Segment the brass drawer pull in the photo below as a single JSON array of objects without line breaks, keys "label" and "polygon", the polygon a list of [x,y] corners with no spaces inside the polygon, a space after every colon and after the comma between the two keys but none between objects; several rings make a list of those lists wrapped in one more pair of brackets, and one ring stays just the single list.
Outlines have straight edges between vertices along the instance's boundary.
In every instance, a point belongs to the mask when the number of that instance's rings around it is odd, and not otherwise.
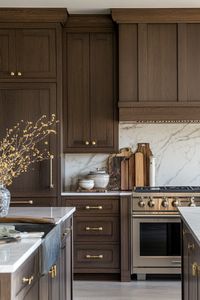
[{"label": "brass drawer pull", "polygon": [[192,275],[194,278],[197,274],[198,266],[196,262],[192,264]]},{"label": "brass drawer pull", "polygon": [[84,229],[87,231],[103,231],[103,227],[88,227],[88,226]]},{"label": "brass drawer pull", "polygon": [[54,189],[53,178],[53,161],[54,157],[55,156],[51,155],[49,161],[50,162],[49,175],[50,189]]},{"label": "brass drawer pull", "polygon": [[103,259],[103,255],[101,254],[99,255],[86,255],[86,258],[89,259]]},{"label": "brass drawer pull", "polygon": [[11,204],[28,204],[32,205],[33,204],[33,200],[21,200],[19,201],[11,201]]},{"label": "brass drawer pull", "polygon": [[33,276],[26,278],[27,277],[23,277],[22,280],[23,283],[28,283],[28,285],[32,285],[31,284],[34,278],[34,276]]},{"label": "brass drawer pull", "polygon": [[101,206],[86,206],[85,209],[87,210],[94,209],[101,210],[104,208]]},{"label": "brass drawer pull", "polygon": [[57,275],[57,267],[58,266],[54,265],[50,268],[49,273],[50,275],[51,273],[51,278],[54,279]]},{"label": "brass drawer pull", "polygon": [[192,244],[188,244],[188,249],[191,250],[189,249],[193,250],[195,247],[193,242]]}]

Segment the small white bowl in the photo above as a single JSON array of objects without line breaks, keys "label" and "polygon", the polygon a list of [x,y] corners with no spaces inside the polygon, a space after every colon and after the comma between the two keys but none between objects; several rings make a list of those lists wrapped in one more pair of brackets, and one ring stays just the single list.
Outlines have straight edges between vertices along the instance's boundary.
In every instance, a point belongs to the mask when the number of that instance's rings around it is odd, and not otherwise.
[{"label": "small white bowl", "polygon": [[82,179],[80,180],[79,181],[79,185],[81,188],[89,190],[93,188],[94,186],[94,180],[90,179]]}]

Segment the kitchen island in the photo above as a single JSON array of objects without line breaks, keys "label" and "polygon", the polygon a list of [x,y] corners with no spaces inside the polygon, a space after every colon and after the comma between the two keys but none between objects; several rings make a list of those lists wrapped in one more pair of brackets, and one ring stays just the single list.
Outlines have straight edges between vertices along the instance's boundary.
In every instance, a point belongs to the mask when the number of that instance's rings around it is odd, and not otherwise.
[{"label": "kitchen island", "polygon": [[182,241],[183,239],[182,246],[182,300],[199,300],[200,298],[200,238],[200,207],[180,207],[179,210],[181,216],[182,222]]},{"label": "kitchen island", "polygon": [[[23,208],[19,207],[17,208],[11,208],[7,217],[9,219],[17,220],[18,223],[21,218],[24,222],[27,218],[33,221],[33,228],[40,228],[40,225],[42,229],[48,226],[48,230],[45,234],[45,238],[23,238],[17,242],[0,245],[0,300],[40,300],[63,300],[72,300],[72,219],[75,208],[70,207],[66,208],[57,207]],[[26,228],[27,223],[21,223],[22,227]],[[49,224],[43,224],[43,219],[47,223],[49,219]],[[49,263],[53,264],[49,267]],[[55,246],[57,242],[57,249]],[[39,221],[41,224],[37,224]],[[30,229],[30,224],[28,228]]]}]

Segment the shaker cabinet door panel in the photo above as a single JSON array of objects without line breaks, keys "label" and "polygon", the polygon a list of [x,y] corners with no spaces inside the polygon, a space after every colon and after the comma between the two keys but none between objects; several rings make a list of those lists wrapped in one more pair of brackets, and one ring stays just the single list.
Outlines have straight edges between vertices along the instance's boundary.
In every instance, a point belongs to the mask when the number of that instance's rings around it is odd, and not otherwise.
[{"label": "shaker cabinet door panel", "polygon": [[64,148],[73,147],[82,148],[87,147],[85,143],[90,141],[90,126],[89,83],[89,34],[82,33],[84,34],[67,34],[64,44],[64,54],[66,61],[65,65],[66,67],[65,72],[66,72],[65,76],[64,87],[65,92],[64,111],[64,125],[65,135],[67,132],[67,136],[64,135]]},{"label": "shaker cabinet door panel", "polygon": [[113,34],[94,33],[90,37],[90,65],[91,83],[90,87],[91,103],[91,141],[95,142],[97,147],[113,148],[114,142],[114,121],[115,105],[116,105],[114,97],[114,82],[113,75],[114,71],[113,42]]},{"label": "shaker cabinet door panel", "polygon": [[[34,122],[38,120],[42,115],[46,115],[48,120],[53,112],[56,114],[56,88],[54,84],[17,84],[13,83],[11,84],[1,84],[0,91],[0,138],[2,139],[5,135],[7,128],[11,128],[21,120]],[[39,144],[40,149],[48,149],[55,157],[52,163],[53,165],[51,169],[50,165],[50,161],[48,160],[36,163],[30,166],[28,172],[21,175],[13,181],[13,183],[9,188],[13,196],[25,196],[29,197],[45,195],[56,195],[56,184],[57,178],[56,165],[56,135],[51,135],[48,139],[48,145],[44,145],[44,141]],[[54,184],[54,188],[50,187],[51,180]]]},{"label": "shaker cabinet door panel", "polygon": [[12,78],[12,77],[11,73],[15,71],[15,31],[13,30],[1,29],[0,32],[0,78]]},{"label": "shaker cabinet door panel", "polygon": [[56,77],[56,33],[54,29],[17,29],[16,32],[16,56],[17,60],[16,65],[16,71],[21,73],[21,78],[25,77],[34,78],[38,78],[42,77],[47,78]]}]

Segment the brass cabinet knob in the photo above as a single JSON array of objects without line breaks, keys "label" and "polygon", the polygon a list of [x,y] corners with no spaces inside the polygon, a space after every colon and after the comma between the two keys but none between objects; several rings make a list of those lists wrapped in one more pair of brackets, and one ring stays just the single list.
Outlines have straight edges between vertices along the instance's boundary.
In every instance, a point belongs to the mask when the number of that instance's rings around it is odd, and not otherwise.
[{"label": "brass cabinet knob", "polygon": [[11,71],[10,74],[11,76],[15,76],[15,72]]},{"label": "brass cabinet knob", "polygon": [[193,250],[195,247],[193,243],[192,244],[188,244],[188,249],[189,249]]},{"label": "brass cabinet knob", "polygon": [[17,72],[18,77],[19,76],[22,76],[22,73],[21,72]]},{"label": "brass cabinet knob", "polygon": [[95,146],[96,145],[96,141],[92,141],[92,145]]},{"label": "brass cabinet knob", "polygon": [[89,145],[90,144],[89,141],[85,141],[85,145]]},{"label": "brass cabinet knob", "polygon": [[197,276],[198,266],[198,264],[196,262],[192,264],[192,275],[193,277]]},{"label": "brass cabinet knob", "polygon": [[28,285],[32,285],[31,284],[34,278],[34,276],[31,276],[27,278],[25,277],[22,278],[22,282],[24,283],[28,283]]}]

